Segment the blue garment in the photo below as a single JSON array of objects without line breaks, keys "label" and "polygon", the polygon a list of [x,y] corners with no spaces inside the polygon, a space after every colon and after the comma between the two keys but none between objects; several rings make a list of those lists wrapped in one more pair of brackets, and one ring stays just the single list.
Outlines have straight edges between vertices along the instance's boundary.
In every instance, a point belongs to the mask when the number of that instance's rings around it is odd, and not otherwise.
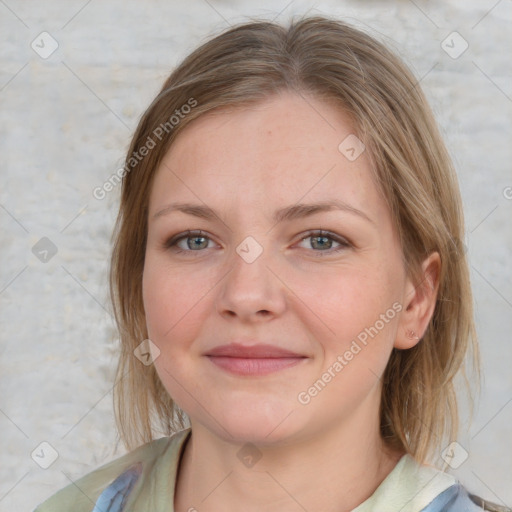
[{"label": "blue garment", "polygon": [[[141,471],[132,467],[118,477],[112,484],[107,487],[99,497],[93,512],[123,512],[126,500],[134,484],[140,476]],[[473,501],[468,493],[463,486],[458,483],[443,491],[425,508],[417,512],[480,512],[483,510],[499,510],[499,508],[482,508]],[[504,512],[508,509],[503,508]]]},{"label": "blue garment", "polygon": [[135,484],[142,473],[142,463],[138,462],[120,475],[104,490],[97,500],[94,508],[92,512],[121,512],[124,510],[127,499]]},{"label": "blue garment", "polygon": [[[473,501],[468,493],[463,486],[457,483],[444,491],[427,506],[422,512],[478,512],[484,510],[497,510],[499,509],[483,508]],[[479,501],[483,501],[480,498]]]},{"label": "blue garment", "polygon": [[[174,512],[175,491],[180,459],[191,432],[190,428],[167,437],[150,442],[104,465],[63,488],[37,507],[34,512]],[[480,512],[485,510],[497,512],[512,512],[512,509],[491,504],[469,493],[454,477],[431,466],[420,464],[410,455],[404,455],[389,474],[370,497],[351,512]]]}]

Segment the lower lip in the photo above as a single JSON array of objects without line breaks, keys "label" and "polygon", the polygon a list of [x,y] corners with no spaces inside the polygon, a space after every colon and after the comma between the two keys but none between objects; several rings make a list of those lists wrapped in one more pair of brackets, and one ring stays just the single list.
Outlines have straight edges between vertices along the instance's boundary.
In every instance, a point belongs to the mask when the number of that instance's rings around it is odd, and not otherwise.
[{"label": "lower lip", "polygon": [[218,356],[207,356],[213,363],[224,370],[237,375],[263,375],[271,373],[295,366],[305,358],[301,357],[279,358],[245,358]]}]

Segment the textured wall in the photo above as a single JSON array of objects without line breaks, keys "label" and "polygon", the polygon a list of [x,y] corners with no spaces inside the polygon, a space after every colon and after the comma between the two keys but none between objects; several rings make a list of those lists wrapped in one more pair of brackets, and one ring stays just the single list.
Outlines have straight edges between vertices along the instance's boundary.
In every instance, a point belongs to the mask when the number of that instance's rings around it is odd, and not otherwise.
[{"label": "textured wall", "polygon": [[456,164],[465,206],[468,246],[485,377],[482,396],[472,424],[463,429],[459,440],[469,457],[453,472],[469,489],[494,501],[512,503],[510,479],[512,472],[512,264],[512,187],[510,134],[512,106],[510,50],[512,27],[511,0],[366,2],[346,1],[272,1],[193,0],[186,2],[95,0],[28,2],[0,1],[0,145],[1,165],[0,206],[1,243],[0,282],[1,359],[0,426],[1,430],[0,511],[29,510],[59,488],[124,451],[117,443],[112,414],[112,387],[117,343],[107,299],[106,276],[110,236],[116,212],[117,189],[100,201],[91,193],[120,167],[135,123],[175,64],[209,35],[249,15],[286,20],[293,14],[309,12],[335,15],[365,28],[396,49],[413,69],[432,104]]}]

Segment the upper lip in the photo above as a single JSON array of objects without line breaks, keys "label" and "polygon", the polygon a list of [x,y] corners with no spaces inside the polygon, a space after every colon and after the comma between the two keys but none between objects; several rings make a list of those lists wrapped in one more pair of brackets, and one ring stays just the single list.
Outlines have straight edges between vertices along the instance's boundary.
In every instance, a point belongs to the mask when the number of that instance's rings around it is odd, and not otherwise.
[{"label": "upper lip", "polygon": [[208,356],[216,356],[244,358],[277,358],[306,357],[306,356],[269,344],[244,345],[237,343],[232,343],[230,344],[220,345],[208,351],[205,355]]}]

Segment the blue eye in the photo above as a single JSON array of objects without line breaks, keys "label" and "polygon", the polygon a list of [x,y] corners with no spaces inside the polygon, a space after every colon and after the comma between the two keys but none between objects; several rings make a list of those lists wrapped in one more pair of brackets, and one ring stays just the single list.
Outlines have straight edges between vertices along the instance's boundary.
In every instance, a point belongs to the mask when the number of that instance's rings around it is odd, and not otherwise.
[{"label": "blue eye", "polygon": [[[172,238],[165,242],[164,246],[168,249],[175,247],[179,248],[174,250],[176,253],[191,252],[197,252],[197,249],[207,248],[209,237],[202,234],[202,231],[194,232],[196,231],[187,231],[186,233]],[[183,240],[192,240],[192,243],[186,243],[187,249],[182,248],[179,244]],[[206,239],[206,245],[204,244]]]},{"label": "blue eye", "polygon": [[[321,256],[325,254],[332,254],[348,248],[352,246],[347,240],[332,233],[320,230],[308,232],[307,236],[303,236],[300,241],[302,242],[309,239],[313,242],[310,244],[314,252]],[[188,231],[183,234],[172,237],[163,244],[164,249],[171,249],[176,253],[199,252],[203,249],[212,248],[207,245],[212,240],[201,231]],[[340,247],[332,248],[333,243],[338,244]],[[183,241],[186,242],[184,247],[179,244]]]},{"label": "blue eye", "polygon": [[[314,242],[309,244],[313,247],[316,245],[317,248],[320,248],[320,251],[315,251],[319,256],[323,256],[323,253],[332,254],[351,247],[351,245],[346,239],[325,231],[320,230],[310,232],[307,236],[302,238],[301,241],[310,239]],[[332,249],[333,242],[338,244],[339,247]]]}]

